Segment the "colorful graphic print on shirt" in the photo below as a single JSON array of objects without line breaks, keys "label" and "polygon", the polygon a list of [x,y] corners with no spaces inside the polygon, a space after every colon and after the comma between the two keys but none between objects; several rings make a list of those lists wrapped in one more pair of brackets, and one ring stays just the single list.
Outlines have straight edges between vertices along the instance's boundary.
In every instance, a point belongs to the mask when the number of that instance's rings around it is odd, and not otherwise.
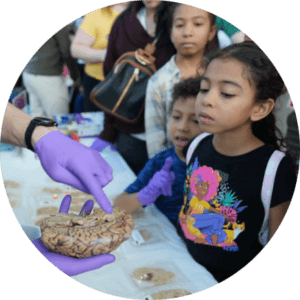
[{"label": "colorful graphic print on shirt", "polygon": [[245,229],[245,223],[238,220],[238,214],[247,207],[242,205],[242,200],[237,199],[234,192],[229,189],[228,182],[228,174],[218,171],[206,166],[199,166],[197,157],[193,164],[188,168],[186,180],[184,188],[184,204],[180,212],[179,217],[180,224],[186,238],[191,240],[195,243],[221,247],[227,251],[238,251],[239,248],[235,241],[238,235],[243,233]]}]

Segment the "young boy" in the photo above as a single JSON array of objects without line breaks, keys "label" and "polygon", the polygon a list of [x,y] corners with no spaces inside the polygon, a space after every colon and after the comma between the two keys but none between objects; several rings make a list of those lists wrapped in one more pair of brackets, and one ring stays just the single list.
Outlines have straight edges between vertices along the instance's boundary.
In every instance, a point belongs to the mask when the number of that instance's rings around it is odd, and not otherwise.
[{"label": "young boy", "polygon": [[135,181],[120,195],[116,199],[114,205],[121,207],[128,213],[133,212],[141,206],[155,204],[160,211],[175,225],[177,221],[180,209],[182,205],[183,190],[186,172],[186,168],[185,159],[182,152],[183,148],[195,137],[201,134],[195,112],[195,105],[196,97],[199,91],[200,79],[196,77],[185,80],[178,83],[174,86],[173,97],[173,101],[171,104],[170,116],[169,135],[174,146],[158,154],[147,162]]}]

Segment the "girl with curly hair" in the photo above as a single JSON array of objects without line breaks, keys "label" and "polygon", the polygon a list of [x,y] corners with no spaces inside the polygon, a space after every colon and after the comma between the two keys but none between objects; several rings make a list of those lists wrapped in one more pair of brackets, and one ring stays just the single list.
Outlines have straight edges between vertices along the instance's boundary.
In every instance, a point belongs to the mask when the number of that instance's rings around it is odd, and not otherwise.
[{"label": "girl with curly hair", "polygon": [[[178,232],[185,242],[190,253],[196,261],[207,268],[218,281],[222,281],[234,274],[246,265],[262,250],[264,243],[260,244],[263,225],[268,219],[268,241],[273,236],[283,219],[291,201],[295,187],[297,175],[295,161],[291,156],[288,148],[275,124],[274,108],[276,99],[284,92],[284,83],[273,64],[261,49],[251,41],[242,42],[209,54],[206,61],[206,69],[200,81],[200,91],[197,97],[196,112],[200,129],[207,134],[197,146],[191,145],[194,150],[187,165],[187,179],[184,197],[187,199],[179,215]],[[277,171],[266,171],[270,159],[274,157],[274,153],[279,156]],[[268,186],[268,193],[271,197],[269,208],[265,208],[262,186]],[[274,185],[269,186],[264,184],[265,173],[268,177],[271,172],[275,173]],[[216,218],[215,223],[208,218]],[[213,178],[215,179],[206,179],[208,175]]]}]

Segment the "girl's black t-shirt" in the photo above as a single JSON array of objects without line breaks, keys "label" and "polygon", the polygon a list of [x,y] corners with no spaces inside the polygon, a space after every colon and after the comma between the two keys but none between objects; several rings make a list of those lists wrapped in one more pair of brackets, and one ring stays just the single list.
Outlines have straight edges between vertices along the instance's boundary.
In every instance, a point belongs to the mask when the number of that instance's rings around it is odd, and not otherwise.
[{"label": "girl's black t-shirt", "polygon": [[[202,140],[195,150],[187,167],[187,174],[184,191],[184,204],[180,213],[177,228],[178,232],[185,242],[190,253],[196,261],[204,266],[226,270],[239,270],[254,258],[262,248],[258,240],[258,235],[264,219],[264,209],[261,197],[262,185],[266,167],[270,157],[274,151],[269,145],[265,145],[246,154],[234,157],[224,156],[215,150],[212,143],[212,134]],[[295,169],[290,158],[284,156],[277,170],[271,201],[271,208],[292,199],[296,182],[296,174]]]}]

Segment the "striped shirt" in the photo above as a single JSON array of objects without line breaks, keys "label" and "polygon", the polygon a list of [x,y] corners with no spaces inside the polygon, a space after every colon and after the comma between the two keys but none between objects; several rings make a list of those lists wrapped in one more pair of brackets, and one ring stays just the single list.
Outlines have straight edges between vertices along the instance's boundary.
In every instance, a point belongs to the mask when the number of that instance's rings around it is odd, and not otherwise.
[{"label": "striped shirt", "polygon": [[147,149],[149,158],[153,158],[157,154],[171,147],[172,146],[172,142],[168,134],[168,126],[170,119],[170,106],[172,102],[173,86],[181,80],[180,72],[175,62],[176,55],[173,55],[170,60],[153,75],[148,82],[146,93],[145,108],[145,125]]}]

